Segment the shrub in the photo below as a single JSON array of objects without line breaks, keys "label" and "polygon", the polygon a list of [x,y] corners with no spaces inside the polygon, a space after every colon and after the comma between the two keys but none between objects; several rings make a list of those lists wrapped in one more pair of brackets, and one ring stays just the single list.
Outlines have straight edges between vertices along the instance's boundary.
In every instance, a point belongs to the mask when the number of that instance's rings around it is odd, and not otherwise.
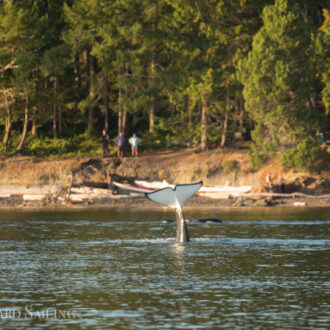
[{"label": "shrub", "polygon": [[288,150],[283,153],[281,157],[281,163],[283,167],[288,168],[295,168],[300,171],[306,170],[311,173],[318,172],[326,168],[329,164],[329,155],[326,150],[321,147],[319,143],[310,139],[305,139],[295,147],[297,148]]},{"label": "shrub", "polygon": [[[23,152],[26,155],[46,157],[62,157],[85,156],[96,156],[100,155],[100,139],[96,137],[90,136],[86,134],[82,134],[70,138],[62,139],[64,138],[55,139],[48,137],[29,136],[26,141]],[[111,149],[111,153],[114,153],[115,151]]]},{"label": "shrub", "polygon": [[278,142],[276,139],[272,139],[268,137],[267,138],[263,137],[262,133],[262,129],[261,125],[257,125],[255,129],[251,133],[252,138],[253,142],[251,143],[250,148],[249,157],[251,165],[254,170],[258,170],[262,165],[264,163],[270,158],[274,156],[278,146]]},{"label": "shrub", "polygon": [[164,148],[167,146],[165,137],[160,133],[156,131],[152,133],[148,132],[144,132],[141,136],[141,140],[140,145],[141,149],[146,150],[156,150]]}]

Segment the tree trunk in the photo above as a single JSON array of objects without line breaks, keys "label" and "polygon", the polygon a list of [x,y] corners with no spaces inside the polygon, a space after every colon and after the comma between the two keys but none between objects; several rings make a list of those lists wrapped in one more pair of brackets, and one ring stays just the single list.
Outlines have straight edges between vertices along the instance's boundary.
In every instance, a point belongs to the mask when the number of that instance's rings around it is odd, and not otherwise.
[{"label": "tree trunk", "polygon": [[75,56],[74,61],[74,72],[75,82],[76,96],[78,96],[78,92],[81,86],[81,78],[80,73],[81,75],[80,68],[80,63],[83,62],[84,62],[83,55],[84,54],[79,54]]},{"label": "tree trunk", "polygon": [[8,143],[11,130],[12,126],[11,117],[7,115],[6,114],[5,127],[5,133],[3,141],[3,145],[6,147]]},{"label": "tree trunk", "polygon": [[223,130],[220,146],[221,148],[225,146],[227,134],[228,124],[228,112],[226,109],[225,117],[224,121]]},{"label": "tree trunk", "polygon": [[29,103],[29,99],[27,95],[26,97],[26,106],[25,111],[24,124],[21,139],[19,144],[17,148],[17,151],[21,151],[25,142],[27,136],[28,126],[28,115]]},{"label": "tree trunk", "polygon": [[36,113],[37,111],[35,106],[34,105],[32,109],[33,113],[32,122],[31,133],[33,136],[37,135],[37,130],[36,117]]},{"label": "tree trunk", "polygon": [[10,108],[8,104],[7,96],[5,96],[6,109],[5,126],[5,132],[3,140],[3,145],[6,147],[8,143],[12,126],[12,121]]},{"label": "tree trunk", "polygon": [[244,113],[243,102],[244,101],[240,100],[240,109],[239,124],[240,129],[243,130],[244,128]]},{"label": "tree trunk", "polygon": [[[155,103],[155,99],[153,98],[149,113],[149,132],[152,133],[155,131],[155,109],[156,105]],[[151,78],[150,79],[150,84],[152,79],[153,79],[154,71],[155,64],[153,60],[151,62],[150,70],[150,74]]]},{"label": "tree trunk", "polygon": [[53,107],[53,138],[56,139],[57,139],[57,78],[55,78],[54,81],[54,87],[53,85],[54,90]]},{"label": "tree trunk", "polygon": [[12,127],[11,116],[11,114],[9,108],[6,112],[5,129],[5,134],[3,138],[3,142],[2,142],[5,147],[7,146],[9,139],[11,128]]},{"label": "tree trunk", "polygon": [[[34,104],[32,107],[32,122],[31,133],[33,136],[37,135],[37,120],[36,122],[37,114],[37,108]],[[37,100],[38,96],[38,92],[37,85],[38,84],[34,83],[34,100]]]},{"label": "tree trunk", "polygon": [[207,150],[207,128],[208,124],[207,113],[207,104],[206,95],[203,95],[202,102],[201,124],[201,150],[203,151]]},{"label": "tree trunk", "polygon": [[118,132],[123,132],[125,136],[127,124],[127,111],[125,110],[121,110],[123,111],[120,111],[118,119]]},{"label": "tree trunk", "polygon": [[149,118],[149,132],[152,133],[155,131],[155,118],[154,120],[155,112],[155,102],[153,99],[152,104],[150,109]]},{"label": "tree trunk", "polygon": [[58,133],[60,137],[63,131],[63,127],[62,112],[62,108],[60,105],[58,108]]},{"label": "tree trunk", "polygon": [[[128,93],[128,91],[126,87],[125,89],[119,88],[119,99],[120,109],[118,115],[118,132],[123,132],[125,136],[127,125],[127,111],[126,107],[121,100],[123,96],[124,93],[125,97]],[[123,68],[122,66],[121,73],[124,75],[128,74],[127,73],[127,68],[126,63]]]},{"label": "tree trunk", "polygon": [[[124,106],[122,106],[122,102],[119,103],[121,104],[120,106],[121,108],[118,114],[118,133],[121,132],[125,133],[124,134],[125,136],[127,121],[127,114],[126,107]],[[119,89],[119,101],[122,97],[122,93],[123,93],[122,89]]]},{"label": "tree trunk", "polygon": [[228,128],[228,121],[229,103],[229,95],[228,91],[226,96],[225,111],[225,118],[224,120],[223,131],[220,146],[221,148],[225,146],[227,134]]},{"label": "tree trunk", "polygon": [[104,128],[107,132],[109,128],[109,114],[108,97],[108,82],[106,77],[104,77],[104,88],[103,99],[104,117]]},{"label": "tree trunk", "polygon": [[303,4],[301,12],[302,12],[303,21],[306,23],[308,22],[308,10],[307,5],[305,0],[303,3]]},{"label": "tree trunk", "polygon": [[127,125],[127,112],[125,108],[119,112],[118,119],[118,133],[123,132],[123,133],[125,137]]},{"label": "tree trunk", "polygon": [[95,89],[94,85],[95,77],[95,57],[90,55],[90,76],[89,74],[90,82],[89,81],[90,89],[89,93],[90,103],[89,108],[88,123],[89,127],[88,128],[89,132],[92,133],[95,131],[95,108],[94,104],[95,100]]},{"label": "tree trunk", "polygon": [[122,130],[122,109],[121,102],[122,94],[122,90],[123,89],[119,88],[118,96],[119,104],[118,121],[118,132],[119,134]]},{"label": "tree trunk", "polygon": [[124,134],[125,136],[127,132],[126,133],[127,129],[127,111],[125,106],[123,113],[122,123],[123,127],[122,126],[122,131]]},{"label": "tree trunk", "polygon": [[187,104],[187,108],[188,114],[189,125],[193,124],[192,123],[192,111],[191,100],[188,96]]},{"label": "tree trunk", "polygon": [[[58,135],[61,136],[63,131],[63,127],[62,112],[62,108],[60,100],[58,103],[57,101],[57,107],[58,125]],[[57,97],[56,100],[58,100],[58,94],[60,91],[60,82],[57,76],[56,78],[57,84],[56,88],[57,94],[56,92]]]},{"label": "tree trunk", "polygon": [[89,134],[93,134],[95,131],[95,109],[94,105],[95,97],[95,89],[94,85],[95,75],[95,58],[87,51],[85,51],[84,56],[85,61],[87,69],[87,73],[89,90],[89,103],[87,111],[88,111],[88,119],[87,130]]}]

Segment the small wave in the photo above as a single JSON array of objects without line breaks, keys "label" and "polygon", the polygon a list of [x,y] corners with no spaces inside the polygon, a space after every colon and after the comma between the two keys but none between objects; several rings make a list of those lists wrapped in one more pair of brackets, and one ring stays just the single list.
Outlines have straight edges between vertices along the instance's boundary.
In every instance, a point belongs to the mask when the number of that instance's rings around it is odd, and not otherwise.
[{"label": "small wave", "polygon": [[[109,240],[93,241],[83,242],[83,245],[91,246],[106,245],[111,245],[113,244],[118,245],[127,244],[131,245],[154,244],[168,244],[170,245],[177,244],[174,237],[170,237],[166,238],[153,238],[131,239],[117,239]],[[230,239],[222,238],[216,238],[202,237],[200,238],[190,238],[190,242],[187,244],[192,243],[213,243],[226,242],[230,241]],[[177,243],[180,244],[182,243]]]},{"label": "small wave", "polygon": [[147,238],[139,239],[131,239],[115,240],[116,242],[132,244],[150,244],[148,243],[155,244],[170,244],[174,243],[175,239],[171,237],[172,238],[157,238],[145,239]]},{"label": "small wave", "polygon": [[224,222],[227,224],[225,225],[276,225],[274,226],[283,225],[329,225],[330,221],[324,220],[288,220],[290,221],[282,220],[245,220],[247,221],[241,220],[228,220]]}]

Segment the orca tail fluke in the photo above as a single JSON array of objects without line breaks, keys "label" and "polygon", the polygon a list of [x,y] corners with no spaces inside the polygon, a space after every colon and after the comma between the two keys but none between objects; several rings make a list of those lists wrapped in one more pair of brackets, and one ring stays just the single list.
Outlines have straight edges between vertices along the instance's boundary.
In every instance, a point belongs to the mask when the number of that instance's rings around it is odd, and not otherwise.
[{"label": "orca tail fluke", "polygon": [[168,206],[175,209],[181,209],[184,203],[189,199],[199,190],[203,183],[201,182],[190,184],[177,184],[174,188],[168,187],[144,194],[147,198],[157,203]]},{"label": "orca tail fluke", "polygon": [[189,242],[189,236],[188,231],[185,220],[183,214],[182,207],[185,202],[190,198],[199,190],[203,183],[202,181],[197,183],[191,184],[178,184],[173,188],[169,187],[158,190],[144,194],[147,198],[157,203],[168,206],[176,210],[177,224],[177,229],[176,242],[180,243]]}]

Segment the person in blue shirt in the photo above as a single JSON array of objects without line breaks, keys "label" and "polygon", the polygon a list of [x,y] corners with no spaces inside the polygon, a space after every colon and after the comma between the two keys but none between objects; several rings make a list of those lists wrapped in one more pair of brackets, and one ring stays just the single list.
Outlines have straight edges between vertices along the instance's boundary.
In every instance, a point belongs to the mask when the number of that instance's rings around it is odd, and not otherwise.
[{"label": "person in blue shirt", "polygon": [[126,140],[124,136],[123,137],[123,132],[121,132],[120,131],[119,136],[116,137],[115,141],[118,147],[118,158],[122,158],[123,156],[125,142]]},{"label": "person in blue shirt", "polygon": [[324,134],[322,133],[320,137],[320,140],[322,144],[326,142],[326,138]]},{"label": "person in blue shirt", "polygon": [[138,154],[138,146],[141,140],[140,138],[136,136],[136,133],[134,133],[132,137],[129,140],[130,145],[131,143],[132,154],[133,158],[135,155],[137,158]]}]

